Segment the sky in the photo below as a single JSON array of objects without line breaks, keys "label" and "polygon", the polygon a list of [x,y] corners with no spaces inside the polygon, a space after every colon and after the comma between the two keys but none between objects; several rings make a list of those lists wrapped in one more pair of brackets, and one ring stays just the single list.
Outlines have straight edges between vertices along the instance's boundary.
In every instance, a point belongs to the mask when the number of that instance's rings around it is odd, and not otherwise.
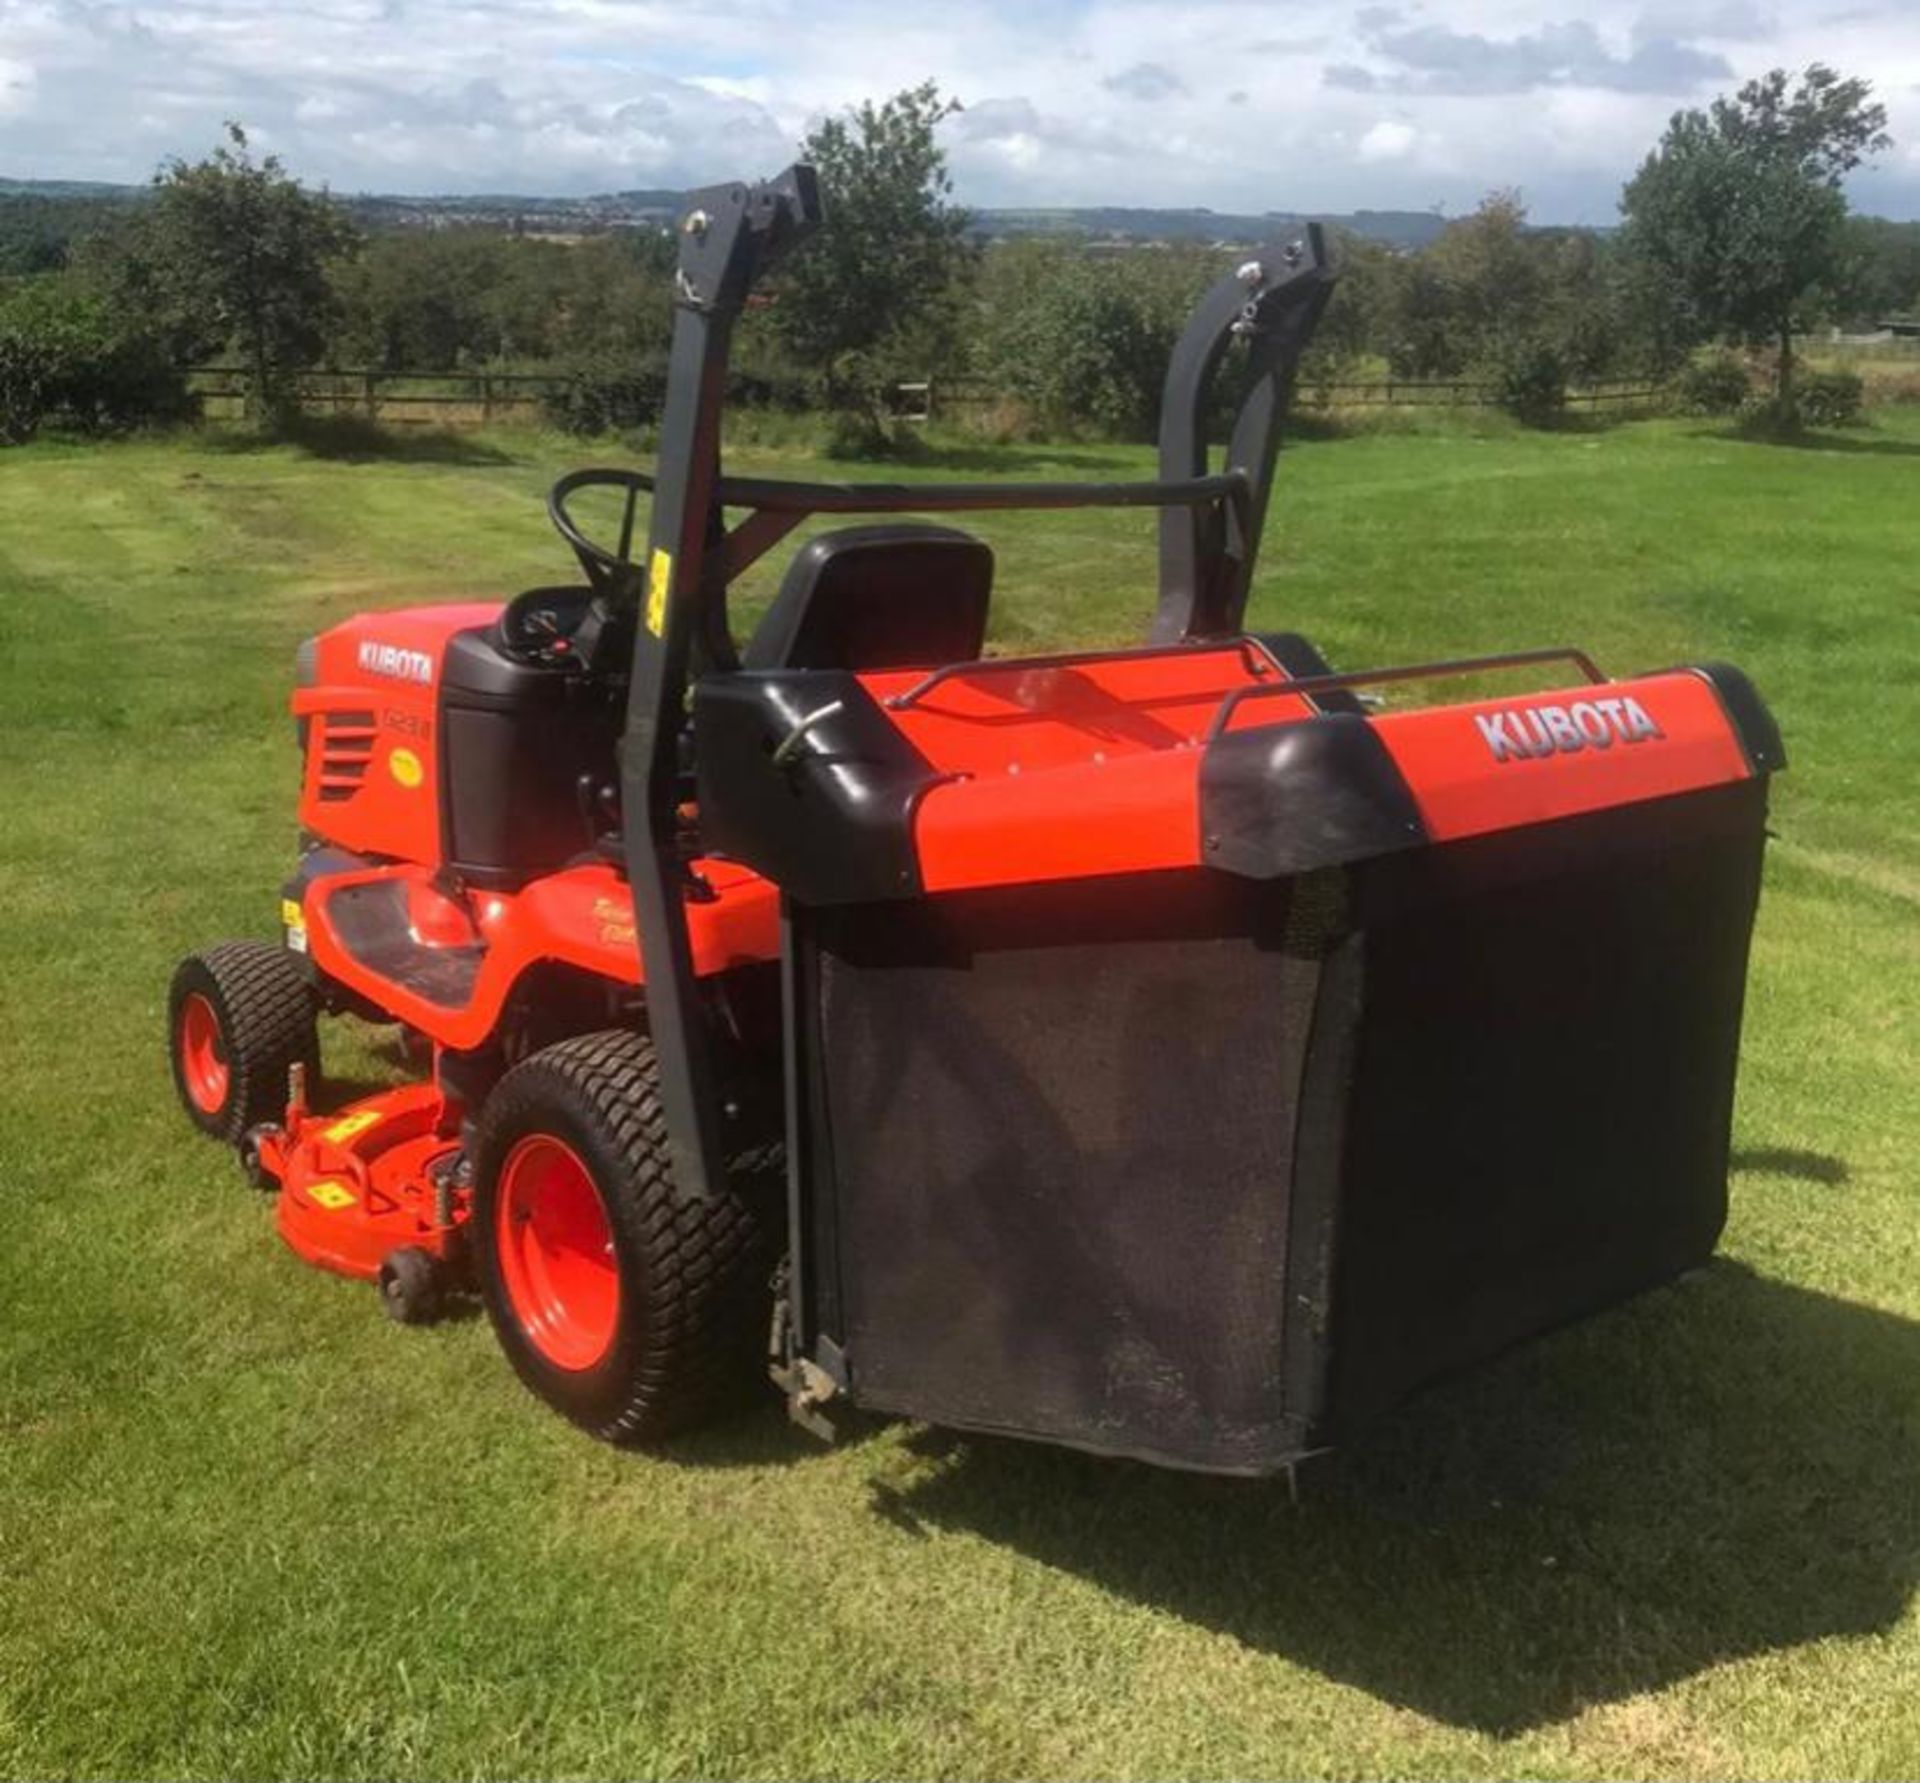
[{"label": "sky", "polygon": [[1672,115],[1767,69],[1822,61],[1872,79],[1898,140],[1850,189],[1856,209],[1920,218],[1920,0],[1220,0],[279,0],[0,0],[0,176],[143,181],[166,156],[206,153],[230,117],[301,177],[342,191],[576,193],[685,186],[776,171],[823,114],[933,78],[965,107],[942,128],[959,198],[976,206],[1128,205],[1320,212],[1373,208],[1468,210],[1490,188],[1518,187],[1536,221],[1606,223],[1615,217],[1619,189]]}]

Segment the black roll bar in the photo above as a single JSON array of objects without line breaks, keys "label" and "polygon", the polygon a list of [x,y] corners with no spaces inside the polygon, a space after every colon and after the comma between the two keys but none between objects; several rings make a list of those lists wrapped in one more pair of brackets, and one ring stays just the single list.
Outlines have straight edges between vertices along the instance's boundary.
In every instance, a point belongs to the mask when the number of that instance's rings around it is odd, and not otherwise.
[{"label": "black roll bar", "polygon": [[[697,638],[713,648],[711,610],[724,607],[724,535],[718,500],[720,423],[731,330],[756,279],[820,222],[819,197],[813,170],[801,163],[767,183],[713,187],[693,194],[679,228],[676,307],[645,564],[633,590],[640,606],[620,763],[624,843],[671,1166],[686,1193],[707,1196],[722,1188],[728,1147],[707,1016],[694,971],[685,908],[685,872],[677,831],[679,740],[685,717],[689,664]],[[709,573],[710,552],[720,573]]]},{"label": "black roll bar", "polygon": [[1248,347],[1247,381],[1225,450],[1223,472],[1245,480],[1246,498],[1232,511],[1163,513],[1160,528],[1159,603],[1151,636],[1157,641],[1227,636],[1241,632],[1285,419],[1299,362],[1331,294],[1334,276],[1321,226],[1310,223],[1298,239],[1265,247],[1215,284],[1197,305],[1172,355],[1163,393],[1159,447],[1159,476],[1167,481],[1204,476],[1209,468],[1208,434],[1229,349],[1237,340]]}]

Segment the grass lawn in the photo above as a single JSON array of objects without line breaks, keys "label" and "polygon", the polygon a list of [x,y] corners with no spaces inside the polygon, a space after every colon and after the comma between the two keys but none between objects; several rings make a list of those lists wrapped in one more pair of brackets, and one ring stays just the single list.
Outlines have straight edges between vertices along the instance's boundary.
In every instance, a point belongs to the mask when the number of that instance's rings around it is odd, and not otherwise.
[{"label": "grass lawn", "polygon": [[[1774,705],[1790,747],[1755,954],[1725,1256],[1707,1271],[1431,1394],[1301,1490],[1200,1479],[894,1425],[827,1451],[788,1431],[777,1409],[651,1455],[603,1450],[541,1410],[510,1377],[482,1320],[397,1329],[365,1289],[296,1266],[230,1160],[190,1132],[167,1083],[160,1018],[174,958],[226,934],[268,934],[291,851],[295,756],[284,700],[297,640],[359,607],[514,589],[565,571],[538,499],[572,449],[510,436],[360,462],[194,441],[0,453],[0,1771],[10,1775],[1457,1775],[1914,1776],[1920,1759],[1920,775],[1920,410],[1813,449],[1740,443],[1678,421],[1536,437],[1492,430],[1307,443],[1285,457],[1254,618],[1307,631],[1343,666],[1570,641],[1618,671],[1721,656],[1744,665]],[[1019,515],[982,525],[1002,554],[996,637],[1006,646],[1137,637],[1151,598],[1151,522],[1140,516]],[[967,473],[1132,475],[1146,454],[1095,448],[981,453]]]}]

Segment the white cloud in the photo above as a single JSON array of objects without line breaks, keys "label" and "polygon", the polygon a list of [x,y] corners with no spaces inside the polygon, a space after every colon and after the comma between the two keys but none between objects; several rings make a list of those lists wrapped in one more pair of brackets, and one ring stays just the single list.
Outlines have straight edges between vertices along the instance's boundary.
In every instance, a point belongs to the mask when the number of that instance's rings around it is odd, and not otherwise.
[{"label": "white cloud", "polygon": [[1356,152],[1361,162],[1370,164],[1403,159],[1413,150],[1420,135],[1413,126],[1401,121],[1383,119],[1370,127],[1360,138]]},{"label": "white cloud", "polygon": [[1539,218],[1610,219],[1619,188],[1673,111],[1771,67],[1823,59],[1874,78],[1901,147],[1857,186],[1859,200],[1896,214],[1920,214],[1920,43],[1909,0],[1530,0],[1288,0],[978,0],[969,8],[916,8],[890,0],[41,0],[0,0],[0,174],[142,180],[164,155],[204,153],[234,116],[302,175],[343,189],[585,191],[694,183],[779,167],[814,118],[935,76],[969,108],[945,128],[960,197],[975,203],[1201,204],[1226,209],[1470,206],[1489,186],[1518,184]]}]

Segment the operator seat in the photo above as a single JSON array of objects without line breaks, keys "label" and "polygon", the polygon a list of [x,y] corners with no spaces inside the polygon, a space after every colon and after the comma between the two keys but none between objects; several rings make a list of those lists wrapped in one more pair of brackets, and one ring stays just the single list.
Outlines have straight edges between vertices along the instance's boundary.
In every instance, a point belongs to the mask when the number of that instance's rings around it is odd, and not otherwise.
[{"label": "operator seat", "polygon": [[757,625],[742,656],[747,669],[835,669],[855,671],[929,667],[978,659],[984,644],[994,564],[989,546],[956,529],[919,522],[847,527],[816,536],[794,557],[773,603]]}]

